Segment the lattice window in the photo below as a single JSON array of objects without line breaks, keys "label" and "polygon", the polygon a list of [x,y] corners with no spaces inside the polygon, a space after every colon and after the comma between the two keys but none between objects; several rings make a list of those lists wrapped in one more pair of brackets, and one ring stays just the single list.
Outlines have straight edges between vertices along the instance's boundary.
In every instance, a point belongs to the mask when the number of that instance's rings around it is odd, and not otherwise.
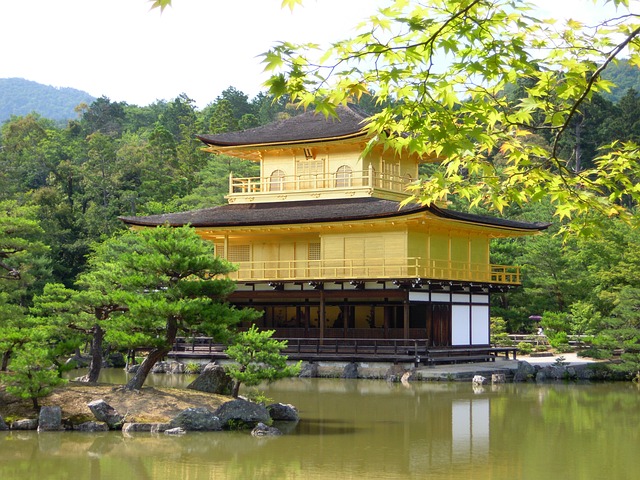
[{"label": "lattice window", "polygon": [[282,191],[284,188],[285,173],[281,170],[276,170],[271,174],[269,183],[270,191]]},{"label": "lattice window", "polygon": [[324,163],[323,159],[302,159],[297,161],[297,175],[302,176],[312,176],[319,175],[323,174],[324,168]]},{"label": "lattice window", "polygon": [[224,244],[225,243],[215,243],[214,246],[214,252],[216,256],[223,258],[225,257]]},{"label": "lattice window", "polygon": [[228,245],[228,254],[227,259],[231,262],[237,263],[238,262],[250,262],[250,245]]},{"label": "lattice window", "polygon": [[350,187],[351,183],[352,170],[350,166],[344,165],[337,169],[336,174],[336,178],[335,185],[337,188],[344,187]]},{"label": "lattice window", "polygon": [[296,162],[296,171],[299,181],[299,188],[304,189],[323,187],[322,183],[324,172],[324,159],[311,159],[301,159]]},{"label": "lattice window", "polygon": [[320,243],[309,243],[308,248],[308,260],[320,260],[321,258],[321,250]]}]

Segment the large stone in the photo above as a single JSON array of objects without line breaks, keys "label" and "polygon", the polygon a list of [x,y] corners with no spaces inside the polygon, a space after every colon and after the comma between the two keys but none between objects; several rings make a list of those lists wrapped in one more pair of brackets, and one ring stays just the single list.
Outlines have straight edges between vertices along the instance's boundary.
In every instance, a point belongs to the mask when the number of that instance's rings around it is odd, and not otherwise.
[{"label": "large stone", "polygon": [[251,432],[251,435],[256,437],[271,436],[279,436],[283,434],[278,428],[268,426],[263,423],[258,423]]},{"label": "large stone", "polygon": [[11,427],[12,430],[36,430],[38,426],[38,419],[20,419],[12,422]]},{"label": "large stone", "polygon": [[574,367],[575,372],[578,379],[583,380],[590,380],[596,378],[596,372],[594,368],[589,364],[579,365]]},{"label": "large stone", "polygon": [[104,366],[112,368],[124,368],[126,365],[126,360],[124,354],[120,352],[111,352],[105,360],[105,364]]},{"label": "large stone", "polygon": [[125,416],[119,414],[114,408],[107,404],[104,400],[100,399],[91,402],[87,405],[98,421],[107,423],[110,429],[117,429],[121,428]]},{"label": "large stone", "polygon": [[353,363],[349,363],[345,366],[341,376],[341,378],[348,379],[357,379],[358,377],[358,368],[357,364],[352,362]]},{"label": "large stone", "polygon": [[167,365],[166,369],[166,373],[173,374],[184,374],[185,372],[185,364],[184,364],[180,362],[172,361]]},{"label": "large stone", "polygon": [[1,415],[0,418],[0,431],[4,431],[9,430],[9,429],[8,425],[7,425]]},{"label": "large stone", "polygon": [[219,418],[223,428],[253,427],[260,422],[267,424],[271,422],[271,418],[265,406],[241,399],[236,399],[225,403],[216,410],[215,415]]},{"label": "large stone", "polygon": [[217,415],[216,415],[205,408],[189,408],[179,413],[169,424],[169,428],[171,429],[179,427],[187,431],[217,431],[222,430],[222,423]]},{"label": "large stone", "polygon": [[280,403],[275,403],[267,406],[267,410],[272,420],[277,421],[299,421],[299,417],[297,409],[293,405]]},{"label": "large stone", "polygon": [[537,382],[541,382],[547,380],[560,380],[568,378],[567,373],[566,367],[562,366],[550,365],[542,368],[538,371],[535,378]]},{"label": "large stone", "polygon": [[105,432],[109,430],[109,426],[104,422],[99,422],[90,421],[75,425],[73,428],[75,431],[86,432]]},{"label": "large stone", "polygon": [[165,430],[164,433],[168,435],[182,435],[186,434],[186,430],[182,429],[184,428],[177,427],[175,428],[173,428]]},{"label": "large stone", "polygon": [[91,357],[87,356],[84,356],[80,354],[76,354],[66,360],[65,365],[72,368],[84,368],[88,367],[91,361]]},{"label": "large stone", "polygon": [[386,371],[385,376],[385,381],[394,383],[401,381],[402,376],[406,373],[406,369],[402,366],[397,364],[393,364],[395,365],[390,366],[388,370]]},{"label": "large stone", "polygon": [[166,373],[169,368],[169,362],[160,361],[156,362],[152,368],[150,373],[155,374],[159,374]]},{"label": "large stone", "polygon": [[232,390],[233,382],[222,366],[211,363],[206,365],[201,374],[191,383],[186,388],[209,393],[224,395],[230,395]]},{"label": "large stone", "polygon": [[536,367],[524,361],[518,362],[518,367],[514,374],[513,382],[526,382],[535,379],[536,375]]},{"label": "large stone", "polygon": [[142,432],[145,433],[156,433],[163,432],[169,428],[169,423],[139,423],[131,422],[129,423],[124,423],[122,427],[123,434],[138,433]]},{"label": "large stone", "polygon": [[139,364],[132,364],[134,365],[129,365],[126,367],[126,371],[131,374],[135,374],[139,370],[141,365]]},{"label": "large stone", "polygon": [[37,432],[55,431],[59,431],[63,429],[62,424],[62,412],[60,406],[42,406],[39,413],[38,425]]},{"label": "large stone", "polygon": [[303,363],[300,374],[299,375],[300,378],[317,378],[318,376],[318,364],[314,363]]}]

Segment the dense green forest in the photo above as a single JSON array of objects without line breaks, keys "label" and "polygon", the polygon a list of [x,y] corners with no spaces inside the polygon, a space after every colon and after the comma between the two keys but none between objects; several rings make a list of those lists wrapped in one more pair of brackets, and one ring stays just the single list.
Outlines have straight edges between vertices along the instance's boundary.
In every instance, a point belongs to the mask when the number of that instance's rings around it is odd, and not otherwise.
[{"label": "dense green forest", "polygon": [[[159,101],[144,107],[99,98],[80,110],[78,119],[61,126],[53,120],[37,114],[14,116],[0,126],[0,352],[5,352],[5,368],[10,352],[26,340],[34,319],[34,298],[41,298],[46,285],[56,284],[73,290],[85,270],[87,255],[98,245],[125,229],[118,215],[142,215],[208,207],[222,203],[227,192],[229,172],[245,176],[258,175],[258,166],[251,162],[203,153],[195,134],[231,131],[258,126],[298,112],[285,100],[259,94],[253,99],[231,86],[200,111],[185,93],[170,101]],[[592,354],[605,357],[623,348],[627,367],[636,370],[640,325],[640,232],[612,218],[601,218],[591,235],[568,238],[556,235],[560,222],[551,217],[549,203],[541,203],[509,206],[502,214],[511,219],[554,222],[549,232],[537,236],[496,241],[492,248],[494,264],[522,265],[524,287],[500,292],[493,296],[492,316],[503,317],[510,332],[530,332],[536,327],[528,317],[539,314],[553,343],[562,348],[569,334],[585,335]],[[573,160],[576,170],[590,164],[599,146],[615,139],[640,139],[640,95],[631,88],[615,103],[596,94],[564,137],[564,156]],[[451,197],[452,208],[466,209],[463,201]],[[369,112],[374,108],[363,100],[360,106]],[[539,142],[543,145],[549,140],[540,135]],[[508,95],[518,95],[517,87]]]},{"label": "dense green forest", "polygon": [[70,119],[77,118],[76,108],[81,104],[91,104],[96,98],[87,93],[70,87],[58,88],[19,78],[0,78],[0,122],[6,121],[13,115],[25,115],[34,112],[52,120],[65,122]]}]

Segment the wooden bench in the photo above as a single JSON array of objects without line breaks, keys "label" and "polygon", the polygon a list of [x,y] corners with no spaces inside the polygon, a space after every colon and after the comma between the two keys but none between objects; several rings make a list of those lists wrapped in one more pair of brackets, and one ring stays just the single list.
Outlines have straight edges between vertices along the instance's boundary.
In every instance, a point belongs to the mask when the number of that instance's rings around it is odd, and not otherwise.
[{"label": "wooden bench", "polygon": [[491,346],[490,351],[498,355],[501,353],[505,353],[505,359],[509,360],[509,356],[511,352],[513,355],[513,360],[517,360],[517,354],[518,348],[516,347],[492,347]]}]

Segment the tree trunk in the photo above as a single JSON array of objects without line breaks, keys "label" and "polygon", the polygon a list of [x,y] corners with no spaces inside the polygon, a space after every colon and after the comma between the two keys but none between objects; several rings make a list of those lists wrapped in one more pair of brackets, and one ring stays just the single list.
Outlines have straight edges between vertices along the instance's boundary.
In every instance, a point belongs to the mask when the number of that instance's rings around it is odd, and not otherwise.
[{"label": "tree trunk", "polygon": [[11,355],[12,351],[9,349],[4,352],[2,356],[2,362],[0,367],[0,371],[7,371],[8,365]]},{"label": "tree trunk", "polygon": [[148,375],[151,371],[154,365],[170,352],[170,347],[154,348],[142,363],[132,379],[128,381],[124,388],[127,390],[140,390],[142,387]]},{"label": "tree trunk", "polygon": [[168,318],[165,335],[165,346],[154,348],[142,363],[132,379],[124,386],[124,389],[129,390],[140,390],[142,387],[148,375],[151,371],[154,365],[168,354],[174,344],[177,335],[178,327],[177,320],[173,318]]},{"label": "tree trunk", "polygon": [[103,359],[102,353],[103,347],[103,343],[105,332],[98,324],[95,324],[93,328],[93,333],[91,345],[91,360],[88,373],[84,378],[87,382],[93,383],[97,382],[101,370]]},{"label": "tree trunk", "polygon": [[[239,391],[241,383],[239,380],[234,380],[234,384],[232,394],[233,398],[238,398],[239,395]],[[240,372],[244,372],[246,370],[246,366],[242,365],[240,369]]]},{"label": "tree trunk", "polygon": [[238,398],[239,394],[239,391],[241,383],[240,381],[236,380],[235,382],[234,380],[234,385],[232,393],[233,398]]}]

